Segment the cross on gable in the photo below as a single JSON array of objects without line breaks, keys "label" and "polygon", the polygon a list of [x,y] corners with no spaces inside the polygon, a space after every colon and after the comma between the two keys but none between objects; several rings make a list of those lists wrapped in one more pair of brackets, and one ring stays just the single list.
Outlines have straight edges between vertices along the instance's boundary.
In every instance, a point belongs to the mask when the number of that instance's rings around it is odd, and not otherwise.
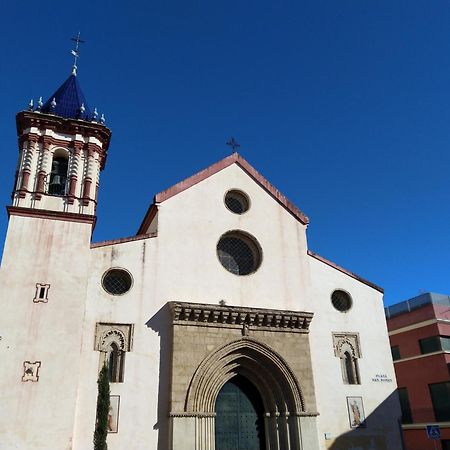
[{"label": "cross on gable", "polygon": [[241,147],[240,146],[240,144],[236,141],[234,137],[230,137],[232,138],[225,144],[232,148],[233,153],[235,153],[237,148]]}]

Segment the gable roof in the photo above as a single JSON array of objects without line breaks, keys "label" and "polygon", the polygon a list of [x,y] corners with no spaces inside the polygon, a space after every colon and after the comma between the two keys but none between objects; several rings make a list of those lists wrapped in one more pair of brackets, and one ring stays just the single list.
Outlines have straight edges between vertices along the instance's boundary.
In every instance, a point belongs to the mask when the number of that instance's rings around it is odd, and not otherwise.
[{"label": "gable roof", "polygon": [[217,162],[203,170],[159,193],[155,195],[153,203],[149,208],[143,220],[137,233],[138,235],[145,233],[153,218],[157,210],[157,204],[161,203],[197,184],[233,164],[237,164],[245,172],[283,207],[299,221],[306,226],[309,222],[309,218],[270,183],[253,167],[239,154],[235,152],[229,156]]}]

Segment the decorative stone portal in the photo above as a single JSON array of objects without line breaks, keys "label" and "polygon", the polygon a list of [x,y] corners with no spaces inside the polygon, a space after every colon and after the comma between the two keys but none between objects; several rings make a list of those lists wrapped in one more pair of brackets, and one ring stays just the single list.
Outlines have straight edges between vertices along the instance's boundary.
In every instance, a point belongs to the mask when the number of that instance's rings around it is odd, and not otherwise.
[{"label": "decorative stone portal", "polygon": [[173,323],[171,403],[171,450],[222,450],[222,446],[216,449],[216,438],[221,426],[220,421],[216,424],[217,412],[217,401],[221,402],[219,394],[227,383],[244,379],[254,387],[254,391],[261,400],[264,420],[263,444],[257,450],[319,450],[316,422],[317,415],[308,334],[312,313],[226,306],[170,302]]}]

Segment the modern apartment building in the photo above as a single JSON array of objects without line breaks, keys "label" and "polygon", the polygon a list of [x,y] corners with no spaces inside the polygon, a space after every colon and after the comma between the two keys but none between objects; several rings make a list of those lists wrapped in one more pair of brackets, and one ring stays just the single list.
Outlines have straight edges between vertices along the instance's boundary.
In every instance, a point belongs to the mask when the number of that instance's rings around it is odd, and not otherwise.
[{"label": "modern apartment building", "polygon": [[[450,450],[450,296],[433,293],[425,293],[418,296],[386,308],[385,309],[400,401],[402,410],[402,425],[405,450],[432,450],[437,449]],[[427,437],[426,426],[432,424],[440,425],[441,440],[432,440]]]}]

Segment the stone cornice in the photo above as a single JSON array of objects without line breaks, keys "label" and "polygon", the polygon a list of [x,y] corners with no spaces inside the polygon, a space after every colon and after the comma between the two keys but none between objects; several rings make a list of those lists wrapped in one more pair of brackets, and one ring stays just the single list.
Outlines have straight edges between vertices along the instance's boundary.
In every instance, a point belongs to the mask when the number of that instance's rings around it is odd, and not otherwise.
[{"label": "stone cornice", "polygon": [[172,317],[173,323],[176,324],[203,326],[247,327],[254,330],[257,329],[275,331],[280,331],[308,333],[310,323],[313,317],[313,313],[307,312],[265,309],[259,308],[232,306],[224,306],[207,304],[176,302],[168,302]]},{"label": "stone cornice", "polygon": [[216,417],[216,413],[214,412],[187,412],[181,411],[183,412],[171,412],[169,413],[169,417],[180,417],[187,418],[185,417],[208,418],[212,418]]},{"label": "stone cornice", "polygon": [[[182,411],[178,412],[169,412],[169,417],[184,418],[188,418],[192,417],[199,418],[215,418],[217,414],[214,412],[188,412]],[[286,412],[276,412],[264,413],[264,417],[273,418],[283,417],[287,418],[292,416],[293,417],[315,417],[321,415],[317,412],[308,412],[298,412],[294,413]]]},{"label": "stone cornice", "polygon": [[96,248],[114,245],[125,243],[134,242],[134,241],[143,240],[151,238],[155,238],[157,237],[157,233],[149,233],[149,234],[120,238],[112,240],[110,240],[94,243],[91,244],[90,248]]}]

